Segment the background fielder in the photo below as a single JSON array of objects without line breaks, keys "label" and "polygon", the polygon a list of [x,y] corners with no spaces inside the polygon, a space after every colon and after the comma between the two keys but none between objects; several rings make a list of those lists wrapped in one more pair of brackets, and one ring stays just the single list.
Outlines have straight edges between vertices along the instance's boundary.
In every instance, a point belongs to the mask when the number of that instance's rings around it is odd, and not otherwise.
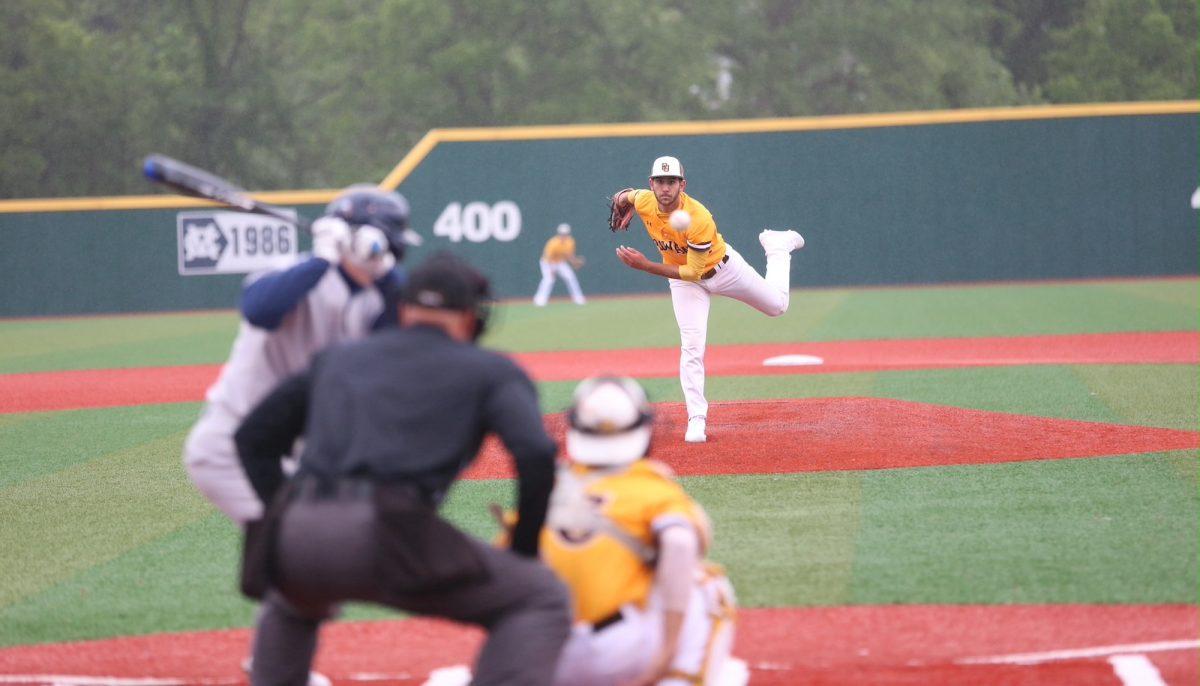
[{"label": "background fielder", "polygon": [[[710,212],[699,202],[684,192],[687,186],[683,167],[675,157],[664,156],[655,160],[650,171],[650,189],[623,189],[611,197],[609,227],[616,232],[626,230],[634,212],[641,218],[650,237],[662,255],[662,264],[651,262],[639,250],[622,245],[616,251],[618,258],[629,267],[669,279],[673,307],[681,338],[680,378],[689,417],[685,440],[689,442],[706,442],[707,401],[704,394],[705,371],[704,360],[711,295],[721,295],[741,301],[772,317],[781,316],[789,307],[791,252],[804,246],[804,239],[795,231],[762,231],[758,238],[766,254],[766,277],[760,276],[722,237]],[[685,214],[671,215],[680,209]]]},{"label": "background fielder", "polygon": [[541,279],[533,300],[535,305],[543,306],[547,303],[557,275],[562,278],[567,287],[573,302],[578,305],[583,305],[586,301],[580,287],[574,270],[580,268],[584,262],[583,258],[575,254],[575,242],[571,234],[571,227],[563,222],[556,228],[556,234],[546,242],[539,263]]}]

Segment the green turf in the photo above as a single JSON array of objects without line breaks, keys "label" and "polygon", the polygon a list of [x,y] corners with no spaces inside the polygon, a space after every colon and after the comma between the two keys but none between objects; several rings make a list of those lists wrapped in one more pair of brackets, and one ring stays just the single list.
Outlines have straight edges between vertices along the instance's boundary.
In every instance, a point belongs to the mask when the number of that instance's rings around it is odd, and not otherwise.
[{"label": "green turf", "polygon": [[[882,397],[983,410],[1069,419],[1197,430],[1197,408],[1200,403],[1194,365],[1106,365],[1086,366],[1048,365],[934,370],[729,377],[712,377],[706,380],[706,396],[713,403],[760,398],[787,399],[859,396]],[[557,382],[540,384],[543,411],[560,412],[570,405],[574,382]],[[653,402],[682,402],[682,392],[676,378],[643,379],[643,383]]]},{"label": "green turf", "polygon": [[0,559],[0,607],[50,587],[92,567],[118,557],[207,514],[211,507],[185,479],[178,452],[183,437],[182,432],[132,446],[0,489],[0,549],[6,552]]},{"label": "green turf", "polygon": [[1187,603],[1196,601],[1200,531],[1196,454],[1174,453],[1146,456],[1036,462],[982,467],[903,470],[864,477],[862,522],[854,566],[854,590],[844,603]]},{"label": "green turf", "polygon": [[220,363],[228,356],[237,325],[236,315],[230,311],[53,319],[24,319],[0,321],[0,374],[39,371],[205,364]]},{"label": "green turf", "polygon": [[713,556],[726,564],[744,606],[945,603],[1194,603],[1200,550],[1200,500],[1197,496],[1197,461],[1193,452],[1156,455],[844,473],[687,478],[686,485],[719,524]]},{"label": "green turf", "polygon": [[[1194,601],[1200,522],[1195,454],[1170,454],[935,468],[779,475],[687,477],[682,481],[717,523],[713,558],[727,567],[744,607],[903,603],[1186,603]],[[253,609],[236,594],[237,535],[234,526],[211,511],[160,532],[117,557],[106,557],[55,583],[43,585],[0,610],[0,645],[140,633],[247,626]],[[506,482],[460,482],[446,508],[448,518],[479,537],[490,540],[497,529],[486,512],[487,503],[512,504],[512,483]],[[390,610],[351,607],[345,617],[355,619],[395,616]]]},{"label": "green turf", "polygon": [[[198,418],[200,404],[184,403],[12,415],[0,415],[0,489],[16,483],[52,474],[59,470],[158,440],[167,439],[167,445],[182,448],[181,434]],[[162,459],[170,459],[169,453],[164,453]],[[181,453],[176,452],[175,457],[179,460]]]},{"label": "green turf", "polygon": [[249,625],[253,619],[253,605],[235,591],[239,539],[234,524],[211,508],[171,530],[165,530],[122,555],[93,564],[75,574],[0,610],[0,645],[77,640],[131,634],[229,628]]},{"label": "green turf", "polygon": [[[793,290],[791,308],[783,318],[768,318],[742,304],[721,297],[713,300],[708,341],[711,345],[803,341],[1033,335],[1102,332],[1196,330],[1200,293],[1194,278],[1086,283],[807,290]],[[233,311],[198,313],[0,321],[0,373],[52,370],[222,363],[238,328]],[[667,294],[626,298],[594,298],[585,308],[558,302],[541,309],[524,302],[506,302],[497,308],[495,326],[484,342],[496,348],[514,351],[594,349],[677,346],[678,334]]]},{"label": "green turf", "polygon": [[[717,527],[714,557],[727,566],[746,607],[861,603],[1196,602],[1200,534],[1196,451],[1165,454],[938,468],[777,475],[688,477],[684,484],[707,507]],[[198,403],[0,416],[0,645],[248,625],[254,609],[235,592],[238,532],[189,485],[179,460],[182,441],[198,412]],[[1198,281],[1189,279],[928,288],[795,291],[790,313],[774,320],[719,298],[714,304],[709,343],[1136,331],[1196,331],[1200,307]],[[883,397],[1029,415],[1197,430],[1200,396],[1196,365],[1051,365],[961,369],[709,378],[707,395],[714,402],[759,398]],[[0,372],[223,363],[237,325],[232,312],[0,321]],[[579,349],[678,344],[667,297],[594,298],[588,306],[505,304],[490,344],[508,350]],[[451,520],[488,539],[495,530],[485,510],[488,502],[512,503],[511,482],[471,483],[456,485],[446,510]],[[551,413],[567,407],[574,382],[541,384],[542,407]],[[655,401],[682,401],[677,378],[643,380]],[[392,612],[352,606],[347,618],[391,617]]]}]

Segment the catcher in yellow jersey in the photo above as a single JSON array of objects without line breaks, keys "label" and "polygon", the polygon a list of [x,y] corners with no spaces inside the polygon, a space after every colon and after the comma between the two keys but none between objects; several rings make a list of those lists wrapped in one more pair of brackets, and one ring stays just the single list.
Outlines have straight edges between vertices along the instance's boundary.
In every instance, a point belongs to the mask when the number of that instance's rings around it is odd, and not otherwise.
[{"label": "catcher in yellow jersey", "polygon": [[772,317],[780,316],[788,310],[789,301],[791,252],[804,246],[804,239],[795,231],[763,230],[758,237],[766,256],[766,275],[761,277],[719,233],[711,213],[698,201],[684,192],[687,186],[683,168],[678,159],[664,155],[653,162],[649,178],[650,189],[624,189],[613,195],[610,201],[609,226],[614,231],[625,231],[634,213],[641,218],[651,239],[662,255],[662,263],[652,262],[636,249],[622,245],[615,252],[626,266],[668,279],[681,341],[680,377],[689,419],[685,437],[686,442],[703,442],[707,440],[706,427],[708,404],[704,394],[705,371],[704,358],[711,295],[721,295],[741,301]]},{"label": "catcher in yellow jersey", "polygon": [[542,558],[570,589],[577,619],[556,671],[556,686],[744,684],[748,675],[744,662],[728,658],[733,642],[735,603],[732,587],[720,569],[703,561],[712,534],[705,511],[683,491],[667,466],[645,458],[652,433],[652,414],[643,389],[630,378],[596,377],[579,384],[569,416],[566,450],[571,463],[560,467],[540,543]]},{"label": "catcher in yellow jersey", "polygon": [[575,241],[571,234],[571,228],[567,223],[561,223],[556,230],[556,234],[546,242],[539,263],[541,279],[533,300],[536,306],[546,306],[557,275],[562,278],[567,287],[573,302],[577,305],[582,305],[587,302],[580,287],[574,270],[580,268],[584,263],[583,257],[576,255]]}]

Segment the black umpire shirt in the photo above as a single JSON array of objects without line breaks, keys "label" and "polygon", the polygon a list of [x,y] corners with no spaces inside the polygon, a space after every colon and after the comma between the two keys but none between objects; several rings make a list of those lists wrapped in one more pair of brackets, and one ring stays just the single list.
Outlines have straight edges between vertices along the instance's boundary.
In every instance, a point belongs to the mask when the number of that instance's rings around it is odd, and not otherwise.
[{"label": "black umpire shirt", "polygon": [[544,428],[534,385],[524,371],[507,357],[453,339],[437,327],[419,325],[380,332],[366,339],[328,349],[316,357],[311,368],[282,382],[248,415],[235,435],[239,456],[252,486],[264,503],[269,503],[284,480],[281,461],[302,433],[306,439],[298,473],[330,479],[356,477],[382,481],[404,481],[418,484],[433,506],[440,504],[453,481],[475,458],[486,434],[496,432],[514,459],[519,482],[518,522],[513,532],[512,550],[535,557],[554,476],[556,445]]}]

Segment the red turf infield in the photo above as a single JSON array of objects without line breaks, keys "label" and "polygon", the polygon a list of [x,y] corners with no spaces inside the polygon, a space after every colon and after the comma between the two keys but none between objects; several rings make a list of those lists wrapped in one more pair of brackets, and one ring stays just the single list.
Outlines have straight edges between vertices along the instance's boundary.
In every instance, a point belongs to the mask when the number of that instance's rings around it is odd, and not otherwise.
[{"label": "red turf infield", "polygon": [[[735,654],[751,666],[751,684],[769,686],[804,684],[1121,684],[1106,657],[1118,654],[1145,654],[1167,684],[1196,684],[1200,620],[1197,608],[1184,605],[1142,606],[1061,605],[1057,606],[867,606],[802,609],[746,609],[741,612]],[[248,649],[248,630],[122,638],[102,641],[18,647],[0,650],[0,683],[73,683],[66,675],[135,679],[176,679],[171,683],[214,684],[245,683],[237,665]],[[469,663],[482,636],[476,631],[437,620],[331,623],[324,632],[316,666],[338,683],[419,684],[433,667]],[[1082,655],[1059,652],[1078,649],[1096,649]],[[1015,664],[1012,655],[1025,655],[1028,664]],[[993,663],[971,663],[974,658],[992,658]]]},{"label": "red turf infield", "polygon": [[[736,653],[751,664],[753,684],[1123,684],[1106,658],[1117,653],[1144,655],[1162,680],[1138,682],[1139,686],[1197,683],[1197,639],[1200,627],[1196,606],[905,606],[743,610]],[[677,406],[660,406],[661,436],[655,454],[683,474],[766,473],[932,466],[1139,453],[1200,447],[1200,433],[1013,415],[885,399],[841,398],[715,404],[710,415],[709,444],[685,447],[681,440],[683,411]],[[1021,364],[1200,363],[1200,333],[1170,333],[1023,338],[713,347],[707,356],[710,374],[799,373]],[[168,686],[175,684],[240,684],[246,681],[236,665],[247,652],[248,631],[238,631],[122,638],[103,641],[0,649],[0,683]],[[479,633],[438,621],[333,624],[326,633],[317,665],[338,683],[420,684],[432,667],[468,662],[479,642]],[[0,412],[21,412],[200,400],[216,366],[0,376]],[[678,354],[674,348],[608,353],[550,353],[518,356],[539,380],[566,380],[614,369],[641,377],[676,375]],[[491,444],[471,471],[471,479],[509,476],[503,455]],[[825,357],[823,367],[762,368],[763,358],[795,353]],[[1003,655],[1096,648],[1084,655],[1044,654],[1023,665]],[[561,415],[547,419],[560,440],[563,430]],[[72,675],[110,678],[77,680]]]},{"label": "red turf infield", "polygon": [[[682,475],[862,470],[1091,457],[1200,448],[1200,432],[1066,420],[991,412],[881,398],[820,398],[814,399],[715,403],[710,406],[707,444],[684,444],[685,414],[682,404],[657,405],[656,441],[651,453]],[[473,479],[510,478],[513,474],[500,444],[490,440],[466,476]],[[563,414],[547,415],[546,424],[561,444],[566,429]]]},{"label": "red turf infield", "polygon": [[[1200,364],[1200,332],[1165,332],[1161,333],[1128,333],[1002,338],[932,339],[710,346],[706,355],[707,374],[714,376],[794,374],[1046,364]],[[71,371],[0,375],[0,413],[12,413],[199,401],[219,370],[219,365]],[[530,353],[515,355],[537,381],[577,380],[598,372],[618,372],[641,378],[677,376],[679,350],[673,347],[603,351],[578,351]],[[825,363],[815,366],[762,366],[765,359],[794,353],[821,357]]]}]

